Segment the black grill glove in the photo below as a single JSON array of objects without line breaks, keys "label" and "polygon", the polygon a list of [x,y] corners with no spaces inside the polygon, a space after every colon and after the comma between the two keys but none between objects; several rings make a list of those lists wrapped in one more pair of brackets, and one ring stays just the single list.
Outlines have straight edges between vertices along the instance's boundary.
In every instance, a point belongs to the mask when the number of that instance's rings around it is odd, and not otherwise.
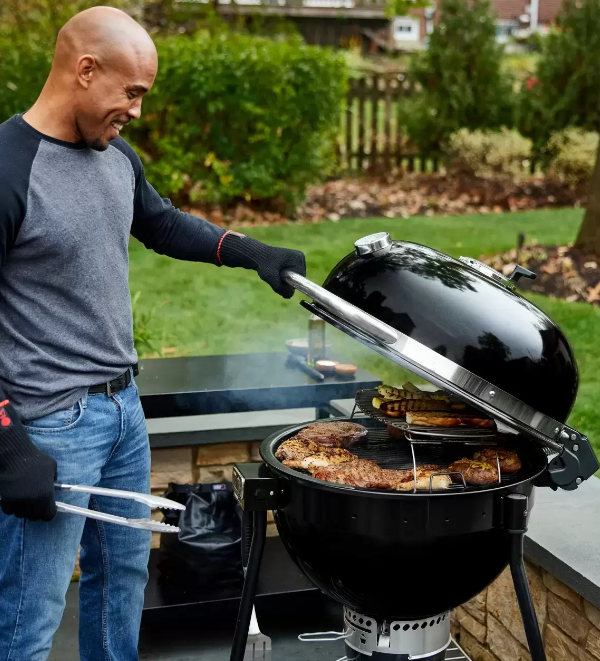
[{"label": "black grill glove", "polygon": [[34,521],[51,521],[56,513],[54,486],[57,474],[57,465],[53,459],[36,448],[30,439],[14,408],[9,404],[3,402],[0,406],[0,507],[5,514],[11,514]]},{"label": "black grill glove", "polygon": [[224,235],[217,252],[217,258],[219,263],[229,267],[240,267],[257,271],[260,278],[271,286],[274,291],[286,299],[292,298],[295,289],[284,281],[280,275],[283,270],[288,269],[301,275],[306,276],[306,267],[304,254],[300,251],[270,246],[246,236],[231,232]]}]

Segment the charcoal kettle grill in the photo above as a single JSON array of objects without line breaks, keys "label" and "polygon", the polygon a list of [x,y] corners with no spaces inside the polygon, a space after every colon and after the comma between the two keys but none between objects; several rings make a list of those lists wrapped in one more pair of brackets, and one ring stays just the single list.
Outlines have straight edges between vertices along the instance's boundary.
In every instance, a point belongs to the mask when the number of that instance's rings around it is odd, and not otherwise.
[{"label": "charcoal kettle grill", "polygon": [[[408,661],[412,659],[443,660],[450,641],[450,610],[474,597],[510,565],[533,661],[545,661],[545,654],[523,563],[523,541],[534,500],[534,486],[574,490],[600,467],[586,436],[565,424],[577,394],[577,367],[567,340],[553,321],[515,291],[515,280],[535,275],[518,266],[509,278],[471,258],[456,259],[425,246],[392,240],[386,232],[364,237],[333,270],[322,287],[289,271],[285,279],[312,302],[302,301],[304,307],[363,344],[492,418],[507,441],[517,449],[523,466],[517,475],[504,477],[496,484],[478,487],[457,484],[450,489],[407,492],[359,488],[322,481],[283,465],[275,456],[276,449],[304,426],[298,426],[272,435],[261,444],[262,464],[240,464],[234,469],[234,492],[245,512],[252,512],[253,539],[230,661],[242,660],[266,532],[266,512],[272,509],[281,540],[304,574],[323,592],[343,605],[346,660]],[[359,420],[370,430],[367,442],[355,451],[362,458],[373,458],[383,467],[400,468],[423,463],[461,458],[463,443],[390,440],[385,425],[372,419]]]}]

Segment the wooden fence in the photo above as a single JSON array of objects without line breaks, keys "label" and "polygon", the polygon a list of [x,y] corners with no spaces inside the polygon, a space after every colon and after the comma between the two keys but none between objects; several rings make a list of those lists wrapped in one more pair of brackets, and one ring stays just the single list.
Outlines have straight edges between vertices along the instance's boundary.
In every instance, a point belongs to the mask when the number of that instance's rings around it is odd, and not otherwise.
[{"label": "wooden fence", "polygon": [[436,172],[440,169],[438,157],[425,157],[414,152],[408,146],[403,128],[403,120],[405,116],[405,101],[414,92],[414,84],[404,73],[388,75],[374,75],[351,80],[346,105],[342,117],[342,139],[339,148],[339,157],[342,167],[350,171],[388,172],[392,169],[403,167],[409,171]]}]

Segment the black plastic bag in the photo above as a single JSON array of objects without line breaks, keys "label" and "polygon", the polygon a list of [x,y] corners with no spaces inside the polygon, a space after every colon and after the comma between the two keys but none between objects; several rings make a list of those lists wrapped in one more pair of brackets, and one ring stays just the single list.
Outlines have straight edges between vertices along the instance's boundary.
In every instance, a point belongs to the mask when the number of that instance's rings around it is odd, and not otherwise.
[{"label": "black plastic bag", "polygon": [[161,556],[158,567],[164,579],[188,587],[192,584],[203,587],[219,584],[241,582],[243,578],[241,547],[241,510],[235,499],[230,482],[220,484],[170,485],[165,497],[186,505],[186,511],[165,510],[164,522],[181,527],[179,534],[162,534],[160,546]]}]

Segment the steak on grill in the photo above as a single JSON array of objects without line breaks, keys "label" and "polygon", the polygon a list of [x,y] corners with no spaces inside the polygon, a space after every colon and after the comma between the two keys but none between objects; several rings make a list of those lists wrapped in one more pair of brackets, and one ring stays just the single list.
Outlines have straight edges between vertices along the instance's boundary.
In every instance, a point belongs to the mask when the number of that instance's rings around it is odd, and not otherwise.
[{"label": "steak on grill", "polygon": [[319,444],[306,439],[300,439],[295,437],[283,442],[274,455],[281,461],[300,461],[311,455],[320,451],[325,448]]},{"label": "steak on grill", "polygon": [[[323,451],[313,454],[301,460],[300,465],[301,468],[312,471],[318,468],[337,465],[357,461],[357,456],[342,448],[325,448]],[[292,467],[288,462],[284,461],[284,465]]]},{"label": "steak on grill", "polygon": [[323,422],[309,425],[298,433],[295,438],[310,440],[329,447],[338,447],[347,448],[367,438],[368,432],[366,428],[355,423],[347,422]]},{"label": "steak on grill", "polygon": [[513,474],[518,472],[522,466],[520,459],[515,451],[502,448],[485,448],[474,453],[473,459],[496,467],[498,458],[500,466],[501,473],[507,474]]},{"label": "steak on grill", "polygon": [[453,463],[447,470],[450,472],[461,472],[467,485],[479,486],[497,483],[499,479],[498,471],[496,466],[486,463],[466,458],[463,458]]},{"label": "steak on grill", "polygon": [[326,446],[307,439],[294,437],[281,444],[276,453],[276,457],[281,460],[284,465],[290,468],[303,469],[309,470],[318,466],[323,467],[356,460],[356,456],[343,448],[331,447]]},{"label": "steak on grill", "polygon": [[397,489],[402,482],[412,478],[412,470],[400,471],[389,469],[381,469],[374,461],[357,459],[357,460],[341,466],[333,466],[315,469],[313,473],[315,478],[330,482],[363,488]]},{"label": "steak on grill", "polygon": [[[417,467],[416,476],[416,486],[417,490],[428,490],[430,489],[435,490],[446,489],[451,485],[452,481],[451,476],[437,473],[443,473],[447,470],[440,466],[434,465],[425,465]],[[411,481],[401,483],[399,490],[411,491],[414,490],[414,475],[411,470]]]}]

